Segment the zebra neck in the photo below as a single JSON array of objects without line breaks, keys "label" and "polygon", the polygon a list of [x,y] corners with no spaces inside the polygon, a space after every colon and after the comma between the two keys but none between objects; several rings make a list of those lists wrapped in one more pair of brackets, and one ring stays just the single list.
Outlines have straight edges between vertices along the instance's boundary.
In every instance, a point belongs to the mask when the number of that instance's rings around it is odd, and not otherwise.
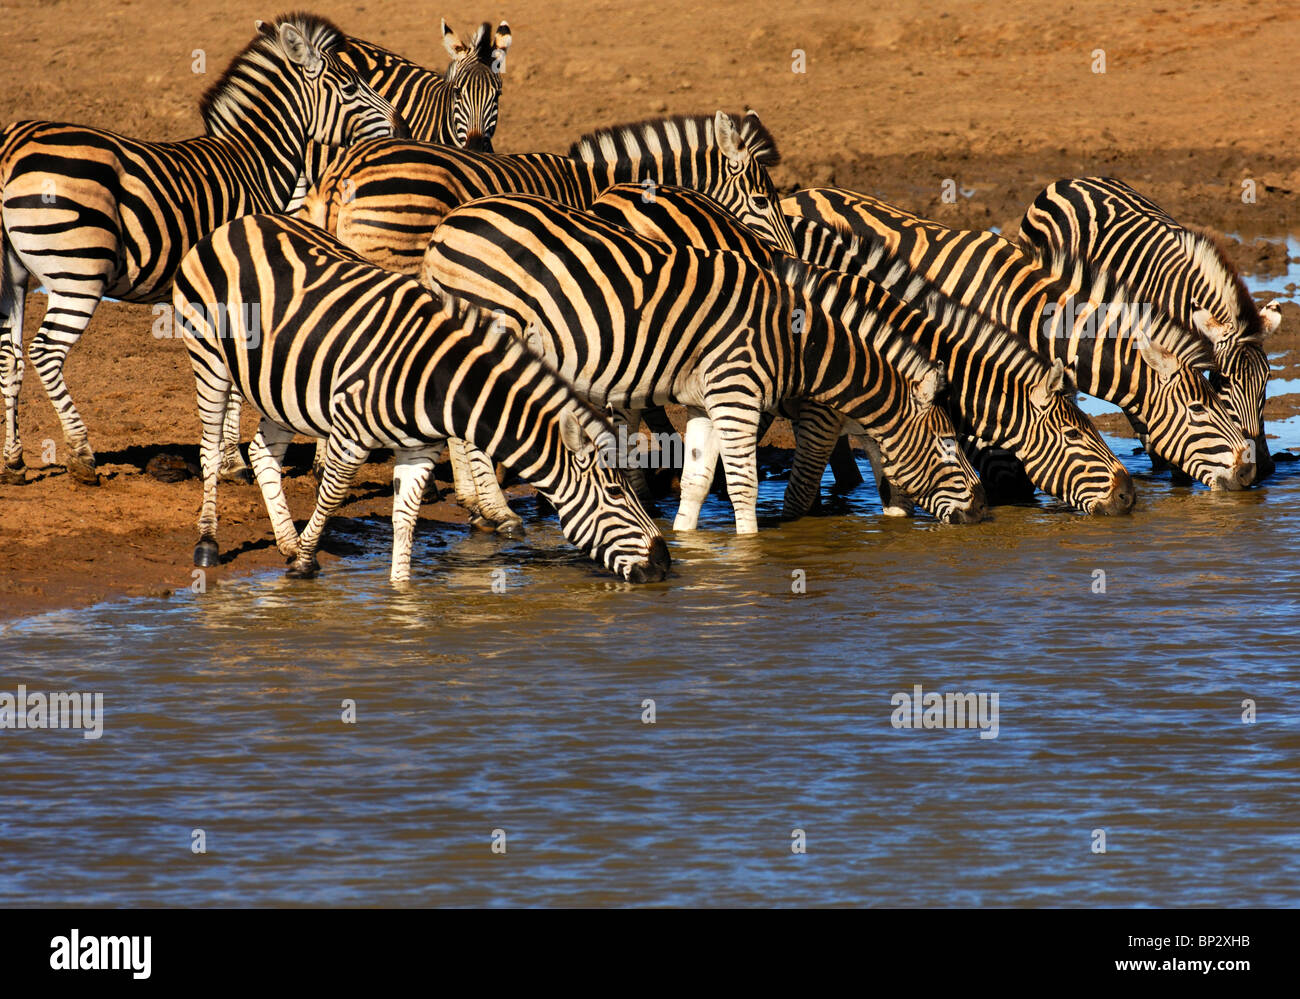
[{"label": "zebra neck", "polygon": [[239,72],[232,73],[222,94],[207,108],[206,123],[209,135],[226,145],[234,158],[246,167],[247,182],[260,190],[268,205],[282,211],[288,204],[300,178],[305,174],[308,139],[304,90],[293,77],[291,68],[285,65],[279,78],[263,81]]}]

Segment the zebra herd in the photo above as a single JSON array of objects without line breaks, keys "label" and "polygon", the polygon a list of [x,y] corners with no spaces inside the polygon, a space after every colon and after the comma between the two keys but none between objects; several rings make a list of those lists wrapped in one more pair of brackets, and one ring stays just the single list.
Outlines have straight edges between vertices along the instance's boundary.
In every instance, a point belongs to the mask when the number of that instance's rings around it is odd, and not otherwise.
[{"label": "zebra herd", "polygon": [[[796,446],[783,514],[796,518],[812,508],[828,461],[839,476],[846,432],[864,435],[886,513],[907,514],[916,506],[951,524],[983,520],[988,505],[1042,490],[1089,514],[1126,514],[1137,499],[1133,479],[1074,401],[1078,389],[1125,411],[1153,460],[1217,489],[1240,489],[1272,471],[1261,420],[1269,367],[1261,343],[1281,319],[1276,307],[1257,308],[1222,250],[1207,233],[1182,226],[1123,182],[1093,177],[1056,182],[1035,199],[1016,237],[952,230],[861,193],[813,188],[780,200],[767,170],[779,161],[776,142],[755,113],[673,116],[588,133],[564,155],[492,151],[510,27],[483,24],[467,44],[443,23],[449,70],[439,75],[307,13],[266,23],[200,101],[207,135],[168,144],[137,141],[95,128],[21,121],[0,132],[0,381],[5,401],[4,483],[26,481],[16,408],[24,371],[22,326],[29,279],[45,285],[49,305],[27,353],[63,425],[71,475],[97,483],[94,450],[62,376],[64,361],[105,296],[143,304],[170,300],[197,378],[203,493],[195,565],[217,564],[217,481],[256,479],[291,575],[312,576],[321,534],[372,450],[394,451],[393,582],[409,580],[413,527],[435,459],[450,452],[457,497],[477,525],[510,533],[522,524],[499,489],[497,464],[533,485],[554,507],[566,537],[613,574],[634,582],[663,580],[671,566],[646,477],[605,460],[614,426],[668,428],[665,405],[685,407],[685,446],[675,530],[692,530],[720,463],[739,533],[757,532],[757,442],[776,414],[791,419]],[[283,458],[295,433],[319,440],[315,510],[299,535],[282,490]],[[237,429],[244,402],[263,416],[243,462]]]}]

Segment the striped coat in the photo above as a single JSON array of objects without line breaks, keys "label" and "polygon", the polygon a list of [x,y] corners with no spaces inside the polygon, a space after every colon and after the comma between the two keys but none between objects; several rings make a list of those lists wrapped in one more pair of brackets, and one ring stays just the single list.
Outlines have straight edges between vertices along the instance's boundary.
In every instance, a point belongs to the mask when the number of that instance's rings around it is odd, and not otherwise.
[{"label": "striped coat", "polygon": [[[173,305],[181,318],[196,379],[203,430],[202,456],[204,491],[196,565],[216,564],[216,492],[222,428],[235,391],[264,414],[250,453],[281,551],[294,560],[290,574],[307,577],[316,571],[315,550],[328,517],[342,503],[357,472],[374,448],[391,447],[396,452],[392,581],[407,580],[412,533],[423,489],[441,443],[450,436],[470,441],[536,487],[556,508],[566,537],[610,571],[634,583],[663,579],[671,563],[663,539],[597,443],[607,439],[611,428],[537,357],[462,304],[432,296],[413,279],[375,268],[308,224],[284,216],[248,216],[219,229],[189,252],[174,283]],[[294,432],[327,439],[327,461],[315,510],[299,538],[281,489],[281,459]]]},{"label": "striped coat", "polygon": [[608,185],[636,181],[652,192],[656,185],[672,184],[701,190],[786,249],[793,249],[788,225],[776,206],[776,193],[766,169],[780,160],[776,144],[752,111],[737,124],[721,110],[712,116],[666,118],[600,130],[577,141],[566,156],[541,153],[489,156],[412,141],[381,140],[354,146],[330,166],[298,214],[326,230],[375,264],[404,273],[417,273],[430,235],[447,213],[460,204],[494,194],[536,194],[575,208],[587,207]]}]

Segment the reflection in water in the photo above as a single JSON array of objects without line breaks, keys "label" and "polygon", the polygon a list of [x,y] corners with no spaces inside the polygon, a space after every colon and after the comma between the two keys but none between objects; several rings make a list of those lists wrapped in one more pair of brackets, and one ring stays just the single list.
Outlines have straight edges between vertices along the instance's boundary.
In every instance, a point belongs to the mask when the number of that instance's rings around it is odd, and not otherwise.
[{"label": "reflection in water", "polygon": [[[1295,829],[1300,682],[1296,679],[1300,464],[1283,464],[1266,487],[1236,494],[1170,486],[1124,438],[1110,441],[1140,482],[1139,508],[1128,518],[1085,518],[1054,503],[1003,508],[975,527],[886,518],[870,485],[828,502],[829,515],[778,524],[783,480],[762,483],[759,536],[736,538],[729,504],[712,497],[696,534],[669,537],[675,572],[668,582],[640,587],[611,580],[566,545],[554,522],[532,517],[523,543],[467,534],[462,527],[422,523],[409,588],[388,586],[389,527],[364,521],[339,526],[367,554],[332,564],[318,581],[254,578],[167,600],[144,599],[31,618],[0,631],[0,688],[104,692],[105,734],[96,742],[69,731],[0,731],[0,904],[230,905],[487,904],[1294,905],[1300,900],[1300,838]],[[999,694],[999,737],[982,741],[974,729],[898,730],[890,725],[893,694],[924,690]],[[1300,421],[1269,424],[1280,448],[1300,443]],[[207,854],[191,853],[193,830],[205,831]],[[807,854],[791,853],[793,830],[805,831]],[[1095,829],[1106,830],[1107,853],[1092,853]],[[506,854],[491,852],[494,830],[504,830]],[[504,570],[505,592],[493,592],[493,570]]]}]

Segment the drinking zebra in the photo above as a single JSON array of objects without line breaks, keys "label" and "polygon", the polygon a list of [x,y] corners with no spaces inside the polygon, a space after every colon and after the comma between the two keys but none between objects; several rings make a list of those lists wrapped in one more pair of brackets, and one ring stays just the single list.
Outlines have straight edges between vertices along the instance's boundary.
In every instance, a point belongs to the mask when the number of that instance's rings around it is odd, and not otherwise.
[{"label": "drinking zebra", "polygon": [[[223,425],[235,390],[264,415],[250,453],[281,553],[293,559],[289,575],[306,578],[319,570],[314,555],[327,519],[338,508],[371,449],[391,447],[395,453],[392,582],[408,580],[412,535],[424,486],[444,439],[457,436],[486,451],[535,487],[556,509],[565,537],[612,572],[631,582],[661,581],[671,566],[666,544],[615,468],[607,468],[598,446],[611,427],[517,340],[493,327],[470,306],[430,295],[414,279],[375,268],[309,224],[282,216],[253,215],[223,226],[189,251],[174,282],[173,305],[182,320],[195,376],[203,431],[201,455],[204,490],[195,565],[216,565],[216,492]],[[326,464],[314,510],[301,536],[296,533],[282,489],[282,458],[294,433],[326,438]],[[255,324],[230,320],[252,314]]]},{"label": "drinking zebra", "polygon": [[879,245],[885,250],[870,277],[879,281],[905,282],[910,274],[919,274],[961,303],[1007,327],[1048,360],[1062,359],[1080,390],[1114,403],[1147,431],[1151,449],[1171,464],[1215,489],[1242,489],[1252,481],[1254,473],[1250,447],[1200,371],[1213,368],[1214,358],[1206,342],[1152,309],[1142,309],[1127,286],[1104,273],[1094,277],[1081,265],[1064,275],[1052,275],[1008,241],[992,233],[952,230],[864,195],[836,189],[804,190],[784,200],[781,208],[790,215],[815,219],[853,231],[868,249]]},{"label": "drinking zebra", "polygon": [[1183,226],[1127,184],[1116,179],[1091,177],[1057,181],[1040,193],[1026,212],[1017,236],[1021,246],[1047,268],[1058,273],[1081,261],[1108,271],[1185,328],[1198,331],[1211,341],[1218,367],[1209,377],[1226,409],[1233,414],[1247,439],[1254,442],[1258,481],[1275,469],[1264,436],[1263,411],[1270,368],[1261,340],[1279,327],[1281,316],[1274,303],[1259,309],[1219,241],[1206,231]]},{"label": "drinking zebra", "polygon": [[668,245],[541,197],[517,195],[483,198],[451,211],[433,234],[421,272],[426,283],[494,309],[503,325],[529,341],[589,402],[612,405],[633,428],[642,409],[675,401],[687,407],[686,458],[675,530],[694,529],[720,452],[739,534],[757,532],[756,433],[761,414],[788,399],[807,400],[842,412],[882,442],[890,473],[904,490],[943,521],[965,522],[983,519],[985,503],[981,487],[956,445],[952,426],[937,398],[946,384],[941,370],[912,346],[907,330],[920,314],[863,282],[788,258],[780,269],[760,265],[740,253]]},{"label": "drinking zebra", "polygon": [[0,134],[0,372],[7,415],[3,482],[26,481],[16,406],[23,376],[22,340],[27,281],[33,276],[49,290],[49,300],[41,328],[29,346],[30,357],[62,424],[68,452],[67,469],[80,481],[97,484],[94,451],[62,375],[67,353],[82,335],[103,296],[134,302],[163,301],[184,254],[200,238],[228,220],[253,212],[282,210],[303,167],[303,150],[308,140],[339,144],[401,130],[391,107],[365,86],[337,56],[345,37],[332,23],[311,15],[291,15],[271,25],[258,22],[258,34],[206,93],[199,106],[210,135],[178,142],[142,142],[97,129],[42,121],[13,123]]},{"label": "drinking zebra", "polygon": [[[1061,362],[1046,363],[1020,339],[964,309],[953,307],[924,280],[913,277],[899,297],[935,316],[945,311],[953,317],[951,323],[919,322],[911,327],[914,342],[927,357],[943,363],[949,383],[949,414],[962,438],[978,438],[1017,453],[1036,485],[1087,512],[1101,514],[1127,513],[1137,495],[1130,475],[1100,437],[1090,420],[1072,402]],[[604,192],[591,208],[592,213],[646,236],[680,244],[735,250],[769,266],[779,266],[783,255],[774,246],[736,222],[706,196],[693,191],[664,187],[648,203],[636,185],[618,185]],[[790,220],[800,257],[811,263],[854,275],[870,275],[876,262],[862,252],[858,241],[829,226],[802,218]],[[805,457],[797,452],[786,495],[785,516],[796,517],[806,513],[817,493],[828,455],[811,452]],[[902,499],[885,489],[885,506],[900,507]]]}]

